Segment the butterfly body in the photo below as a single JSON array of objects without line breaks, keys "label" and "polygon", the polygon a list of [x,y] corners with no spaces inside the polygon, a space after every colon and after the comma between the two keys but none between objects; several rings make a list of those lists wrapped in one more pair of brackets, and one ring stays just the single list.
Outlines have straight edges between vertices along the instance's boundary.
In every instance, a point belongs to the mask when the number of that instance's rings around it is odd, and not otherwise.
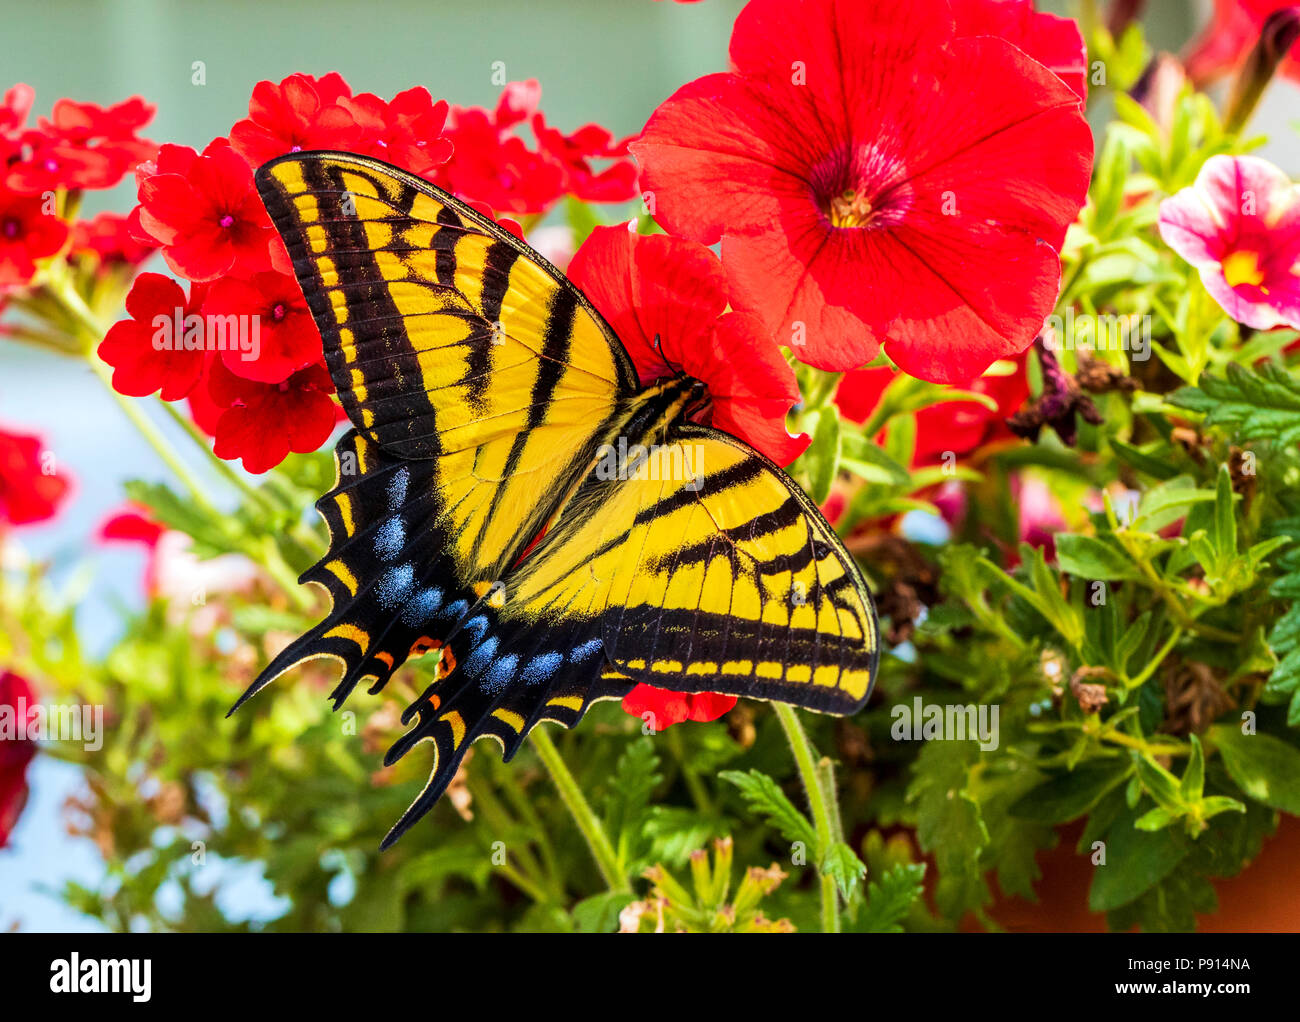
[{"label": "butterfly body", "polygon": [[327,364],[353,427],[336,446],[337,484],[316,504],[331,531],[330,551],[302,577],[326,587],[333,604],[325,619],[275,658],[239,702],[302,660],[325,655],[343,663],[336,706],[364,679],[377,691],[409,657],[438,652],[437,677],[403,715],[408,730],[389,751],[388,763],[425,740],[436,749],[430,783],[386,839],[389,844],[436,802],[472,740],[493,736],[510,758],[532,727],[546,719],[572,727],[594,700],[623,697],[639,681],[681,691],[716,691],[780,700],[827,712],[852,713],[866,700],[879,656],[874,608],[862,574],[810,500],[775,466],[740,441],[693,420],[708,406],[705,387],[680,373],[642,386],[627,352],[586,298],[541,257],[498,226],[434,187],[374,160],[338,153],[300,153],[266,164],[256,177],[325,343]]}]

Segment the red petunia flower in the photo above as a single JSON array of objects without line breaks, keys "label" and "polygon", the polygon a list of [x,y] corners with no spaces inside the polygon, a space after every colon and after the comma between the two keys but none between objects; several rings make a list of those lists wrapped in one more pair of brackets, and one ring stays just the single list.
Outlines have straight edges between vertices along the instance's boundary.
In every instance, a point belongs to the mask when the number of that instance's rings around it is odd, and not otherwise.
[{"label": "red petunia flower", "polygon": [[211,369],[212,363],[221,361],[215,354],[209,353],[205,360],[203,373],[198,384],[186,398],[192,420],[204,433],[215,438],[218,422],[229,406],[220,402],[213,397],[210,389]]},{"label": "red petunia flower", "polygon": [[452,143],[443,133],[449,107],[445,100],[434,101],[426,88],[418,87],[403,91],[387,102],[372,93],[338,99],[338,106],[347,112],[359,127],[361,133],[354,151],[381,159],[421,176],[430,175],[452,156]]},{"label": "red petunia flower", "polygon": [[[997,364],[978,378],[961,385],[961,389],[985,395],[997,403],[996,411],[974,401],[946,402],[921,409],[916,414],[917,426],[913,467],[940,464],[948,453],[959,459],[990,443],[1015,438],[1004,422],[1023,405],[1030,393],[1026,371],[1027,353],[1016,358],[1009,373],[1005,362]],[[888,366],[850,371],[844,375],[837,390],[836,403],[846,417],[857,423],[865,423],[887,387],[897,376]]]},{"label": "red petunia flower", "polygon": [[212,281],[227,274],[248,275],[270,269],[273,254],[284,251],[254,186],[252,169],[220,138],[198,155],[188,147],[163,145],[155,166],[143,168],[139,176],[138,224],[147,234],[163,246],[163,257],[175,273],[197,282]]},{"label": "red petunia flower", "polygon": [[27,769],[37,750],[36,743],[28,737],[38,703],[35,691],[27,680],[9,671],[0,671],[0,709],[19,726],[14,737],[0,740],[0,848],[7,847],[14,828],[26,802],[28,790],[26,778]]},{"label": "red petunia flower", "polygon": [[144,272],[135,281],[125,301],[126,311],[131,318],[117,322],[109,329],[98,349],[99,358],[114,368],[112,383],[115,390],[124,395],[143,396],[159,391],[162,400],[173,401],[186,396],[194,389],[204,369],[208,339],[201,311],[207,292],[207,285],[192,284],[188,298],[179,284],[161,274]]},{"label": "red petunia flower", "polygon": [[1077,23],[1072,19],[1035,11],[1034,0],[948,0],[955,19],[956,34],[961,37],[985,35],[998,36],[1008,41],[1051,70],[1082,100],[1087,99],[1087,50]]},{"label": "red petunia flower", "polygon": [[752,0],[737,19],[731,42],[732,73],[710,75],[686,85],[658,108],[631,149],[643,167],[643,185],[655,201],[657,218],[669,231],[709,244],[719,240],[735,306],[759,315],[767,329],[806,363],[825,369],[854,369],[871,360],[884,343],[895,363],[912,375],[942,383],[974,378],[995,360],[1027,349],[1057,299],[1060,247],[1067,227],[1086,199],[1093,143],[1077,96],[1053,73],[1005,40],[985,35],[959,38],[946,0]]},{"label": "red petunia flower", "polygon": [[738,700],[735,696],[708,692],[694,693],[682,693],[639,683],[623,698],[621,705],[625,712],[644,719],[646,714],[651,714],[650,722],[656,731],[662,731],[671,726],[688,720],[702,722],[712,721],[720,718],[734,708]]},{"label": "red petunia flower", "polygon": [[267,384],[244,379],[230,372],[220,359],[213,358],[209,365],[208,390],[212,400],[226,408],[215,424],[215,454],[226,460],[242,459],[245,470],[254,473],[264,472],[277,465],[291,452],[306,453],[319,449],[328,439],[336,423],[344,417],[342,409],[330,398],[335,389],[324,364],[313,364],[279,383]]},{"label": "red petunia flower", "polygon": [[[1293,0],[1216,0],[1211,24],[1188,46],[1185,62],[1189,77],[1200,85],[1205,85],[1239,68],[1246,56],[1259,40],[1265,22],[1271,14],[1296,5]],[[1297,42],[1279,67],[1281,74],[1300,82],[1300,42]]]},{"label": "red petunia flower", "polygon": [[70,481],[67,475],[58,471],[38,436],[0,430],[0,529],[7,524],[17,526],[45,521],[55,516],[70,490]]},{"label": "red petunia flower", "polygon": [[220,325],[225,333],[225,343],[212,342],[226,368],[239,377],[257,382],[277,384],[322,359],[322,345],[299,285],[294,277],[278,273],[259,273],[248,281],[225,277],[214,284],[204,304],[204,312],[211,336]]},{"label": "red petunia flower", "polygon": [[319,78],[304,74],[292,74],[277,84],[266,81],[259,82],[254,88],[249,105],[249,117],[236,123],[230,131],[230,144],[253,169],[284,153],[321,149],[354,151],[364,131],[350,110],[341,105],[341,101],[351,97],[351,89],[336,71]]},{"label": "red petunia flower", "polygon": [[726,278],[716,256],[702,245],[665,235],[637,235],[622,227],[597,227],[574,256],[567,274],[603,314],[628,351],[644,383],[682,372],[706,384],[711,395],[711,424],[742,439],[780,465],[790,464],[807,445],[810,438],[789,436],[784,417],[800,397],[792,369],[752,316],[727,311]]},{"label": "red petunia flower", "polygon": [[144,575],[144,592],[151,597],[157,594],[159,570],[158,547],[167,529],[153,518],[148,508],[142,505],[128,504],[124,509],[114,513],[102,521],[96,532],[97,538],[104,543],[129,543],[142,545],[147,553]]},{"label": "red petunia flower", "polygon": [[1278,326],[1300,327],[1300,185],[1293,184],[1281,169],[1258,157],[1215,155],[1202,166],[1195,183],[1160,203],[1159,231],[1166,244],[1197,269],[1205,287],[1233,320],[1263,331]]},{"label": "red petunia flower", "polygon": [[21,196],[0,190],[0,289],[5,285],[26,285],[36,273],[36,261],[56,255],[65,243],[69,233],[67,223],[58,217],[43,211],[44,201],[40,196]]},{"label": "red petunia flower", "polygon": [[158,248],[157,243],[140,241],[130,229],[128,218],[112,212],[101,212],[91,219],[78,221],[73,228],[72,255],[93,255],[101,265],[134,267],[146,261]]}]

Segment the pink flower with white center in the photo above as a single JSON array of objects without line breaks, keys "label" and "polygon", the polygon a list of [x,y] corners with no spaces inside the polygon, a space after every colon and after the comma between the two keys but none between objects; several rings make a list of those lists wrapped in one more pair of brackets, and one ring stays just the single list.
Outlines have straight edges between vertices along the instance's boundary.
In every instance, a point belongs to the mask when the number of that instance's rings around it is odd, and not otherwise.
[{"label": "pink flower with white center", "polygon": [[1163,240],[1198,271],[1205,288],[1235,321],[1260,330],[1283,326],[1300,328],[1300,189],[1277,166],[1257,157],[1216,155],[1205,162],[1194,184],[1166,200],[1160,205],[1159,228]]}]

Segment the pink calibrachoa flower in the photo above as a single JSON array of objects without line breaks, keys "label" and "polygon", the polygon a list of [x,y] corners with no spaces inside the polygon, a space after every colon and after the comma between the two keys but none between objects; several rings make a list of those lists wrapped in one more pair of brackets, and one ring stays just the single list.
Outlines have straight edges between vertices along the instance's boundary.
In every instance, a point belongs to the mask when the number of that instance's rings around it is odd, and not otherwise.
[{"label": "pink calibrachoa flower", "polygon": [[1001,37],[959,37],[948,0],[752,0],[737,19],[731,42],[732,73],[708,75],[681,88],[654,113],[632,150],[643,167],[643,189],[653,196],[658,221],[671,232],[708,244],[720,241],[735,305],[760,316],[768,330],[803,361],[819,368],[845,370],[862,366],[885,345],[896,364],[912,375],[944,383],[974,378],[996,359],[1016,355],[1032,343],[1059,290],[1059,248],[1087,193],[1093,142],[1077,95],[1046,67]]},{"label": "pink calibrachoa flower", "polygon": [[1235,321],[1260,330],[1281,326],[1300,328],[1300,189],[1277,166],[1257,157],[1216,155],[1207,160],[1194,183],[1163,202],[1159,210],[1159,229],[1164,242],[1198,270],[1205,288]]}]

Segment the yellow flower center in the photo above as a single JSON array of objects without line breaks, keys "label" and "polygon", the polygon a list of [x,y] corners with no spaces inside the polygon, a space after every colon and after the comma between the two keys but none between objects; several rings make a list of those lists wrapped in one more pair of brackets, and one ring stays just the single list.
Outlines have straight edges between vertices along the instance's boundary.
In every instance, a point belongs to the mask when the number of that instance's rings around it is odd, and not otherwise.
[{"label": "yellow flower center", "polygon": [[869,198],[862,192],[848,189],[838,195],[832,196],[829,203],[829,217],[833,226],[843,228],[867,226],[871,220],[874,210]]},{"label": "yellow flower center", "polygon": [[1258,252],[1239,250],[1231,253],[1222,260],[1222,269],[1225,281],[1231,287],[1235,288],[1242,285],[1261,286],[1264,280],[1264,275],[1260,266]]}]

